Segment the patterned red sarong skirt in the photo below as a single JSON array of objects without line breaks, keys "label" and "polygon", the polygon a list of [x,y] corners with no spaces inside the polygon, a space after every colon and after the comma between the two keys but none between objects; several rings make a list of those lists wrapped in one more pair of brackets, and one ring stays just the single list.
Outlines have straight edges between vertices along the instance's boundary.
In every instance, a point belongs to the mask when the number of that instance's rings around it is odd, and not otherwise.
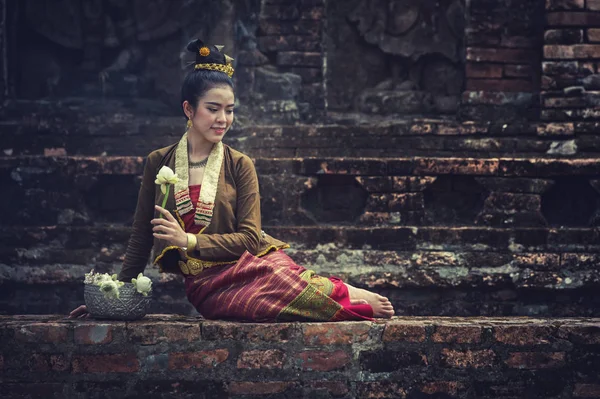
[{"label": "patterned red sarong skirt", "polygon": [[333,277],[327,278],[317,275],[312,271],[298,265],[282,251],[278,250],[259,258],[245,251],[237,263],[205,269],[197,276],[187,275],[185,282],[187,298],[203,317],[210,319],[240,320],[258,322],[291,321],[332,321],[355,320],[372,320],[373,313],[372,306],[364,304],[351,305],[347,287],[340,279]]}]

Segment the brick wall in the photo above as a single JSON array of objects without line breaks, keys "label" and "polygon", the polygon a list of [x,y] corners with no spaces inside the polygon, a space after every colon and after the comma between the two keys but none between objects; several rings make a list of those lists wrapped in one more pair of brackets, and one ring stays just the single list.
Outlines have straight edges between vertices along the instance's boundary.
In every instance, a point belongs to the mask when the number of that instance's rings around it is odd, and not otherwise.
[{"label": "brick wall", "polygon": [[465,29],[466,49],[466,83],[463,95],[463,108],[461,112],[464,116],[479,119],[500,119],[528,118],[535,119],[537,115],[537,94],[539,90],[539,75],[540,63],[539,48],[541,44],[543,0],[474,0],[467,2],[467,24]]},{"label": "brick wall", "polygon": [[[593,0],[553,0],[546,3],[546,28],[544,36],[544,55],[542,83],[542,119],[548,121],[566,121],[559,125],[564,127],[564,134],[572,134],[574,129],[580,131],[587,127],[588,131],[593,129],[597,126],[591,122],[600,119],[598,110],[599,98],[597,90],[600,86],[598,78],[598,60],[600,56],[600,2]],[[575,124],[575,129],[572,121],[589,122]]]},{"label": "brick wall", "polygon": [[427,398],[503,398],[507,397],[548,398],[600,398],[600,380],[597,371],[600,360],[600,319],[517,319],[397,318],[387,322],[322,324],[316,323],[247,324],[205,321],[189,318],[156,315],[137,322],[67,321],[51,317],[0,317],[0,394],[5,398],[43,397],[48,398],[88,398],[92,397],[131,398],[195,397],[210,398],[242,397],[265,398]]}]

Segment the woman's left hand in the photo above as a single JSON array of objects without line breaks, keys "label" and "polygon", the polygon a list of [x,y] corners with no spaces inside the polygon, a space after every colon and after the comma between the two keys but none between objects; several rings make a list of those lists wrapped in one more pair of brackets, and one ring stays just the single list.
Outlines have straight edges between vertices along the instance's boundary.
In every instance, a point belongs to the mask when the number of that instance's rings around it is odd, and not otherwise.
[{"label": "woman's left hand", "polygon": [[153,232],[154,237],[165,240],[172,245],[180,247],[187,247],[187,235],[178,222],[171,214],[169,211],[155,204],[155,209],[159,211],[164,217],[164,219],[158,218],[154,219],[150,222],[154,225]]}]

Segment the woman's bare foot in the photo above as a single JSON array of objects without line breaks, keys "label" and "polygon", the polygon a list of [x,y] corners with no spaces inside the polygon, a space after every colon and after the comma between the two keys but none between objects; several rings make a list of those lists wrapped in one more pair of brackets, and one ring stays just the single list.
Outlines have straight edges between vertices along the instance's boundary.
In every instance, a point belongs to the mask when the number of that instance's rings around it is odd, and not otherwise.
[{"label": "woman's bare foot", "polygon": [[366,290],[354,287],[348,284],[345,284],[348,288],[351,303],[356,304],[365,301],[373,308],[373,317],[378,318],[391,318],[394,314],[394,310],[390,301],[384,297]]}]

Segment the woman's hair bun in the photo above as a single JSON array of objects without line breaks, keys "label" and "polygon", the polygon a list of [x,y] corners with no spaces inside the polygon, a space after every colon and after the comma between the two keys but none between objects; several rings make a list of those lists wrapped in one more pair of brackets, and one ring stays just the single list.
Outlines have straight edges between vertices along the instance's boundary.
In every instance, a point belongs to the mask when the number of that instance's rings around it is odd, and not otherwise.
[{"label": "woman's hair bun", "polygon": [[196,39],[191,41],[190,41],[187,46],[187,50],[193,53],[197,53],[197,52],[200,48],[204,46],[204,44],[201,39]]}]

